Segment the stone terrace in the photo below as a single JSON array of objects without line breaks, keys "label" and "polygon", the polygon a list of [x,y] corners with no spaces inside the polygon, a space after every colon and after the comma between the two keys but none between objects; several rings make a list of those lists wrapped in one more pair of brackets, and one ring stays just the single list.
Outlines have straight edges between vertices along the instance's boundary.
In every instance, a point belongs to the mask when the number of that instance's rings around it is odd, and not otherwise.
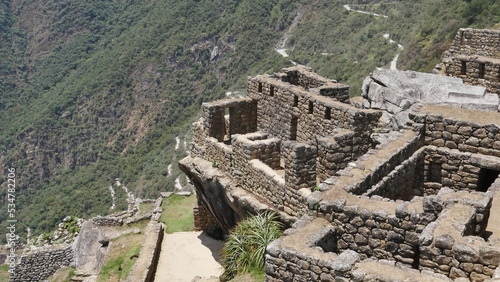
[{"label": "stone terrace", "polygon": [[348,104],[348,87],[317,76],[308,69],[294,67],[273,75],[261,75],[248,79],[248,98],[225,100],[205,104],[202,118],[194,124],[194,141],[191,145],[191,155],[180,162],[180,167],[196,186],[199,203],[198,214],[216,225],[205,229],[221,228],[227,232],[246,212],[277,211],[285,222],[292,226],[283,237],[268,247],[266,267],[266,281],[361,281],[388,280],[447,281],[460,278],[467,280],[484,281],[500,275],[500,223],[496,216],[490,216],[500,201],[500,113],[460,109],[451,107],[428,105],[410,114],[408,123],[403,129],[387,134],[389,141],[378,145],[373,139],[381,112],[368,109],[360,109]]},{"label": "stone terrace", "polygon": [[445,52],[443,63],[446,75],[462,78],[466,84],[479,85],[486,87],[489,92],[500,95],[500,30],[463,29],[460,29],[455,37],[449,51]]}]

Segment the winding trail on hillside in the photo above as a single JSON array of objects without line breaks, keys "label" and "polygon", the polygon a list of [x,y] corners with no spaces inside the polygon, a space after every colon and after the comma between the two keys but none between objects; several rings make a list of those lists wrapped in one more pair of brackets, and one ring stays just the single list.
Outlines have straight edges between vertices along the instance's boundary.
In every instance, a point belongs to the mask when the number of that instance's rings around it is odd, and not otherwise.
[{"label": "winding trail on hillside", "polygon": [[168,175],[166,176],[170,176],[172,173],[172,164],[169,164],[167,167],[167,171]]},{"label": "winding trail on hillside", "polygon": [[175,179],[175,183],[174,187],[178,189],[178,190],[182,190],[182,186],[180,182],[180,176]]},{"label": "winding trail on hillside", "polygon": [[389,41],[389,43],[393,44],[397,44],[398,48],[398,50],[395,56],[391,62],[390,65],[390,70],[397,70],[397,61],[399,57],[400,53],[404,48],[404,46],[398,43],[392,39],[391,40],[390,35],[391,34],[387,33],[383,35],[384,38]]},{"label": "winding trail on hillside", "polygon": [[[398,50],[395,56],[391,62],[390,65],[390,70],[397,70],[397,61],[399,57],[400,53],[404,48],[404,46],[396,42],[390,38],[390,35],[391,34],[387,33],[383,35],[384,38],[390,42],[388,43],[397,44],[398,48]],[[388,16],[387,15],[379,14],[367,11],[360,10],[354,9],[351,8],[350,5],[344,5],[343,7],[348,11],[353,12],[370,15],[372,16],[379,17],[388,18]]]},{"label": "winding trail on hillside", "polygon": [[345,5],[343,6],[346,10],[358,13],[366,14],[371,15],[377,17],[389,18],[388,17],[387,15],[379,14],[371,12],[360,10],[352,9],[349,5]]},{"label": "winding trail on hillside", "polygon": [[179,136],[176,136],[175,140],[176,140],[175,150],[177,150],[178,149],[180,144],[180,140]]},{"label": "winding trail on hillside", "polygon": [[110,210],[114,210],[116,206],[116,201],[115,192],[112,185],[110,185],[109,188],[112,200],[112,204],[110,208]]},{"label": "winding trail on hillside", "polygon": [[[288,54],[287,52],[286,43],[288,40],[289,35],[295,30],[298,24],[304,13],[303,9],[299,9],[297,13],[292,21],[291,25],[289,26],[283,35],[275,46],[275,50],[282,56],[286,58],[290,56]],[[293,64],[296,65],[298,64],[292,60],[289,61]]]}]

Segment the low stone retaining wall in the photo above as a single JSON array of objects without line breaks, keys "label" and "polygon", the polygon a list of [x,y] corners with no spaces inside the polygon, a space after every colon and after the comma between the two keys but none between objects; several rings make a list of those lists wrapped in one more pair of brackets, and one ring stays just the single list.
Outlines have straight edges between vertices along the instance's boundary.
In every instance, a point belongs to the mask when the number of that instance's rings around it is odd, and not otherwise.
[{"label": "low stone retaining wall", "polygon": [[425,151],[424,149],[420,149],[407,160],[396,166],[392,172],[391,172],[364,194],[368,196],[377,195],[394,200],[399,199],[409,201],[415,196],[421,196],[429,194],[436,194],[437,192],[430,193],[422,187],[424,175],[423,164]]},{"label": "low stone retaining wall", "polygon": [[162,223],[150,222],[146,227],[144,240],[142,244],[140,253],[138,258],[133,267],[127,280],[129,282],[149,282],[154,280],[154,278],[159,257],[162,243],[164,235],[164,228]]},{"label": "low stone retaining wall", "polygon": [[[479,193],[475,194],[476,199],[472,193],[467,197],[461,197],[447,200],[455,203],[446,207],[435,222],[428,225],[424,230],[420,239],[420,268],[429,270],[446,275],[452,279],[463,278],[467,278],[473,281],[481,281],[490,279],[500,264],[500,246],[491,244],[481,237],[472,235],[483,235],[489,216],[489,205],[491,205],[486,196],[480,196]],[[500,178],[499,178],[491,189],[500,190]],[[464,200],[470,202],[468,206],[464,204]],[[446,197],[446,194],[441,197]]]},{"label": "low stone retaining wall", "polygon": [[19,281],[40,281],[52,275],[59,269],[63,267],[70,266],[74,259],[74,252],[71,246],[66,245],[62,245],[51,249],[38,251],[32,254],[22,256],[13,271],[13,275],[10,276],[10,281],[14,282]]},{"label": "low stone retaining wall", "polygon": [[[463,152],[478,153],[485,155],[500,157],[500,126],[494,123],[498,121],[498,113],[481,112],[479,117],[479,112],[465,109],[460,109],[460,114],[471,120],[461,120],[459,115],[452,112],[457,110],[449,107],[431,106],[426,106],[421,110],[422,114],[414,115],[409,116],[415,122],[415,126],[423,128],[425,136],[425,144],[440,147],[446,147],[452,149],[457,149]],[[426,114],[425,111],[436,112],[446,112],[442,115],[436,114]]]},{"label": "low stone retaining wall", "polygon": [[443,275],[422,272],[414,269],[403,269],[397,266],[393,262],[368,260],[360,261],[360,257],[356,252],[349,250],[337,253],[331,252],[335,250],[324,251],[325,248],[331,247],[331,243],[324,239],[334,232],[335,227],[329,224],[326,220],[318,219],[304,218],[294,224],[293,228],[286,231],[286,235],[267,246],[266,265],[266,281],[276,282],[281,281],[339,281],[343,282],[356,281],[452,281]]},{"label": "low stone retaining wall", "polygon": [[104,217],[98,216],[91,219],[91,220],[94,225],[101,226],[121,226],[123,225],[123,221],[121,218],[113,217]]}]

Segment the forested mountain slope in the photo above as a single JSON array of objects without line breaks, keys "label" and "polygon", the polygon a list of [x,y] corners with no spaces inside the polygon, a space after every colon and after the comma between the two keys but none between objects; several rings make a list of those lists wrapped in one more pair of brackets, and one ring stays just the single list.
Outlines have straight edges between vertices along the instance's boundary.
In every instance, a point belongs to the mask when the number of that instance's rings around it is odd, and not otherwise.
[{"label": "forested mountain slope", "polygon": [[[401,53],[398,67],[430,71],[460,26],[490,27],[499,22],[500,4],[496,0],[400,1],[310,1],[270,0],[266,1],[190,0],[133,1],[125,0],[0,0],[0,161],[4,172],[12,167],[17,170],[16,217],[21,228],[31,227],[38,233],[47,231],[67,215],[86,217],[110,212],[111,196],[108,187],[118,177],[137,197],[156,197],[160,191],[172,190],[174,181],[179,174],[175,161],[185,154],[184,140],[189,137],[189,125],[198,115],[201,103],[223,97],[226,91],[242,90],[247,76],[265,72],[269,73],[292,64],[273,49],[299,11],[302,16],[286,43],[293,61],[311,66],[321,74],[352,85],[354,95],[359,92],[361,80],[375,68],[387,66],[399,49],[382,36],[387,33],[397,42],[405,46]],[[382,14],[388,17],[376,17],[345,10],[344,4]],[[116,188],[118,209],[125,207],[125,193]],[[2,200],[0,216],[1,227],[6,224],[6,202]],[[176,136],[181,144],[176,150]],[[4,188],[0,197],[6,198]],[[6,187],[3,173],[2,187]]]}]

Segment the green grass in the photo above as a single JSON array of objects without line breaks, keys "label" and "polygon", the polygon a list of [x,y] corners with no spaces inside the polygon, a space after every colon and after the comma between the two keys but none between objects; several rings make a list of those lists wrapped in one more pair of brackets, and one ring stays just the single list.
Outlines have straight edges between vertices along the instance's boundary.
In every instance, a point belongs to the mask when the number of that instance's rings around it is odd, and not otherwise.
[{"label": "green grass", "polygon": [[132,267],[136,260],[132,258],[139,255],[140,250],[141,246],[136,246],[131,249],[122,256],[111,260],[103,266],[100,273],[100,277],[99,281],[110,281],[112,276],[117,276],[120,280],[128,277]]},{"label": "green grass", "polygon": [[113,240],[110,244],[110,248],[106,255],[104,264],[99,273],[98,280],[103,282],[114,281],[121,281],[127,278],[140,252],[143,236],[138,234],[128,234]]},{"label": "green grass", "polygon": [[265,269],[263,268],[250,268],[247,273],[245,273],[237,274],[234,278],[229,281],[233,282],[264,282],[265,280]]},{"label": "green grass", "polygon": [[63,282],[61,281],[67,282],[71,281],[71,278],[75,276],[76,267],[63,267],[58,270],[51,276],[46,279],[48,281],[52,281]]},{"label": "green grass", "polygon": [[9,265],[5,264],[1,265],[0,266],[0,281],[9,281],[9,274],[8,269],[9,271]]},{"label": "green grass", "polygon": [[194,223],[193,208],[196,202],[196,196],[192,195],[188,197],[180,196],[174,194],[171,197],[164,199],[162,206],[163,210],[162,214],[159,221],[165,223],[165,232],[168,233],[190,231],[194,229]]}]

